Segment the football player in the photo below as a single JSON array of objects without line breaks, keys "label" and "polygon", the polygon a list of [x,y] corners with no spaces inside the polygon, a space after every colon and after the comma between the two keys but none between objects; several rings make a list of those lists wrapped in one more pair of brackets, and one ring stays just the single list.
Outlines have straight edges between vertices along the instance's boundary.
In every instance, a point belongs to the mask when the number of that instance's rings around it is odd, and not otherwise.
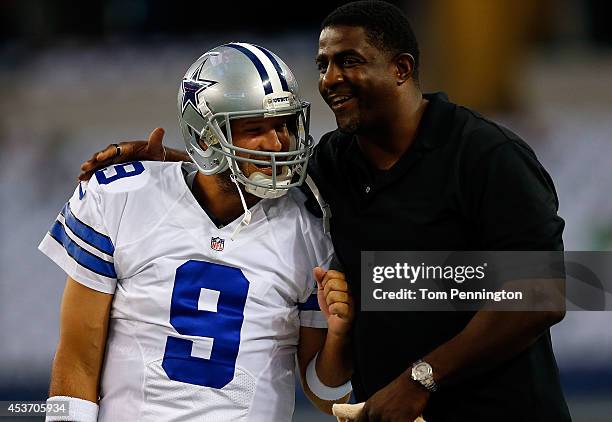
[{"label": "football player", "polygon": [[304,194],[295,187],[304,181],[312,140],[309,134],[309,104],[300,100],[296,79],[283,61],[270,51],[252,44],[230,43],[206,52],[188,70],[179,88],[178,105],[180,128],[193,163],[135,162],[115,165],[96,172],[90,181],[80,183],[39,247],[68,274],[61,307],[60,338],[53,365],[49,403],[69,402],[69,417],[47,415],[47,420],[96,421],[291,421],[294,405],[294,372],[296,356],[308,396],[329,413],[332,401],[344,401],[350,394],[351,367],[348,350],[348,333],[353,315],[353,305],[343,273],[323,270],[332,259],[333,249],[320,221],[304,208]]}]

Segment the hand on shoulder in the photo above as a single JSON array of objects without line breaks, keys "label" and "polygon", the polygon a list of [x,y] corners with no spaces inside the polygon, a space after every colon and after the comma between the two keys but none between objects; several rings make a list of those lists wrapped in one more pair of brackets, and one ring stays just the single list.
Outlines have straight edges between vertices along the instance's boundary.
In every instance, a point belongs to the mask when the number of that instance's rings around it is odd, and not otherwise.
[{"label": "hand on shoulder", "polygon": [[148,140],[133,140],[123,141],[118,144],[113,143],[109,145],[104,149],[93,154],[91,158],[81,164],[81,172],[78,177],[79,180],[84,181],[89,180],[95,171],[113,164],[123,163],[133,161],[165,161],[166,157],[166,150],[162,142],[165,132],[163,128],[156,128],[150,134]]}]

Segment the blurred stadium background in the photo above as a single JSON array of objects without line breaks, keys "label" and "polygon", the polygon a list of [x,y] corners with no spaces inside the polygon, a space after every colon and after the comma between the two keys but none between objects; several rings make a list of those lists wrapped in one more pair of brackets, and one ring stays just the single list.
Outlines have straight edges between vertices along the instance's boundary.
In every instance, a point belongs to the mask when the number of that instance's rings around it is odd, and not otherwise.
[{"label": "blurred stadium background", "polygon": [[[209,48],[228,41],[247,41],[264,45],[279,54],[297,74],[303,97],[313,102],[312,131],[315,138],[335,127],[332,115],[316,90],[317,74],[314,62],[320,20],[340,2],[305,3],[257,2],[242,6],[205,2],[146,0],[100,0],[76,3],[65,0],[5,0],[0,3],[0,229],[4,234],[0,242],[0,400],[45,400],[51,362],[57,341],[59,304],[65,275],[35,248],[74,187],[79,164],[106,144],[124,139],[144,139],[155,126],[165,127],[167,145],[182,147],[176,123],[175,101],[178,84],[188,65]],[[612,249],[612,35],[608,2],[601,0],[434,0],[427,2],[393,2],[407,11],[421,44],[423,63],[420,74],[424,91],[445,90],[455,102],[466,104],[506,124],[530,143],[554,179],[561,201],[560,214],[566,220],[565,243],[567,250],[608,250]],[[574,421],[612,421],[612,312],[572,312],[553,331],[554,348]],[[294,421],[333,420],[313,410],[300,391]]]}]

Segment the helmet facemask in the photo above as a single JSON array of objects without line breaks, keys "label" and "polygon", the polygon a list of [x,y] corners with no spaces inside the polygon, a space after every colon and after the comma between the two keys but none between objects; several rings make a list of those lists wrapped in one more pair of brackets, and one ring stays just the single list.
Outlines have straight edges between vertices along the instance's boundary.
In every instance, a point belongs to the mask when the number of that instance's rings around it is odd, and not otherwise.
[{"label": "helmet facemask", "polygon": [[[233,113],[226,113],[213,119],[214,123],[209,126],[218,140],[218,146],[214,146],[225,159],[232,174],[238,182],[244,185],[246,191],[261,198],[277,198],[285,194],[290,187],[302,185],[306,174],[304,170],[308,164],[313,142],[312,137],[307,135],[309,104],[301,104],[297,112],[281,114],[291,116],[287,123],[287,127],[289,134],[289,144],[284,151],[270,151],[246,149],[235,145],[231,125],[231,120],[250,117],[273,117],[272,115]],[[248,176],[242,169],[249,163],[257,166],[270,167],[270,174],[252,170]]]}]

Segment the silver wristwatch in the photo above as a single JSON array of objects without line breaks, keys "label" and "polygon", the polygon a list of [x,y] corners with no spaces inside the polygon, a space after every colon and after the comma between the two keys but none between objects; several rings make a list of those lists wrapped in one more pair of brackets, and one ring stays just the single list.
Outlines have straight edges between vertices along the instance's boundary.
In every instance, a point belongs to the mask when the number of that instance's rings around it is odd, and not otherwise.
[{"label": "silver wristwatch", "polygon": [[417,360],[413,365],[411,371],[411,377],[413,380],[418,382],[425,387],[428,391],[433,392],[437,391],[438,387],[433,378],[433,371],[432,366],[422,360]]}]

